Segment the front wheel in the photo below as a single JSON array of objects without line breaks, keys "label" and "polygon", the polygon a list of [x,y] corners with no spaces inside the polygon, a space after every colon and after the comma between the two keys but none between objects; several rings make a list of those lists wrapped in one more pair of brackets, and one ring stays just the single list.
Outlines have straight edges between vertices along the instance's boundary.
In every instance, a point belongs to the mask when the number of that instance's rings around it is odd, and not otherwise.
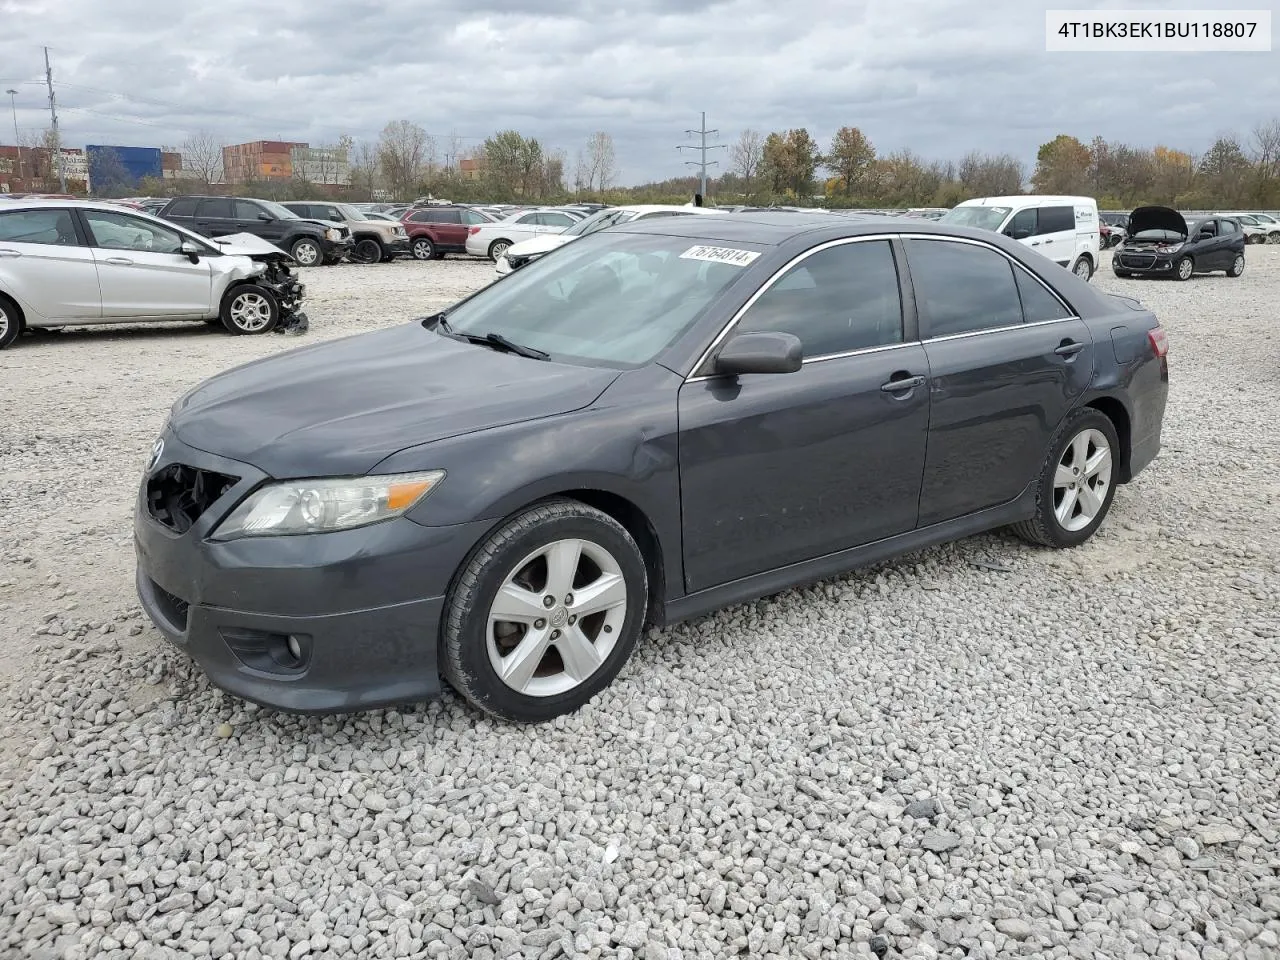
[{"label": "front wheel", "polygon": [[252,283],[234,287],[224,298],[220,313],[223,325],[230,333],[240,335],[253,335],[265,333],[275,328],[279,320],[279,305],[274,295],[265,288]]},{"label": "front wheel", "polygon": [[1181,281],[1186,281],[1190,279],[1194,272],[1194,261],[1189,257],[1183,257],[1176,263],[1175,274],[1177,279]]},{"label": "front wheel", "polygon": [[1270,242],[1280,244],[1280,230],[1275,231],[1268,232],[1268,237]]},{"label": "front wheel", "polygon": [[538,504],[513,517],[487,538],[467,560],[446,604],[441,659],[442,672],[451,685],[476,707],[517,723],[544,721],[579,709],[611,682],[628,659],[641,634],[648,606],[648,585],[645,561],[629,532],[609,515],[576,501],[559,499]]},{"label": "front wheel", "polygon": [[506,252],[512,244],[506,240],[496,240],[489,246],[488,254],[491,260],[496,263]]},{"label": "front wheel", "polygon": [[294,259],[302,266],[307,267],[320,265],[323,261],[323,254],[319,244],[315,239],[303,237],[293,243],[290,252]]},{"label": "front wheel", "polygon": [[1034,544],[1062,548],[1075,547],[1087,541],[1096,531],[1109,511],[1113,499],[1119,446],[1116,430],[1110,419],[1099,411],[1088,407],[1073,411],[1055,434],[1037,484],[1036,513],[1031,519],[1014,524],[1012,528],[1017,535]]},{"label": "front wheel", "polygon": [[1227,277],[1237,278],[1241,276],[1245,269],[1245,258],[1243,253],[1238,253],[1234,258],[1232,264],[1226,272]]},{"label": "front wheel", "polygon": [[412,242],[411,249],[414,257],[419,260],[430,260],[434,258],[435,254],[435,249],[431,240],[426,237],[419,237]]},{"label": "front wheel", "polygon": [[357,263],[364,264],[372,264],[380,262],[383,258],[383,248],[377,240],[370,238],[363,238],[356,243],[350,258]]}]

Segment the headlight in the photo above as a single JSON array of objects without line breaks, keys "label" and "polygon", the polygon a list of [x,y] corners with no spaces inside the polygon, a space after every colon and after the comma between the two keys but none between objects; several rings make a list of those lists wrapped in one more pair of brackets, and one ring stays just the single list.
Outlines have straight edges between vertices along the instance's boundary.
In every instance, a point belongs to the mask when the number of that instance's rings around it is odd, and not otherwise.
[{"label": "headlight", "polygon": [[325,231],[325,238],[331,241],[339,240],[340,232],[335,228],[327,228]]},{"label": "headlight", "polygon": [[245,537],[321,533],[356,528],[401,515],[423,499],[446,475],[438,470],[408,474],[347,478],[333,478],[279,482],[260,488],[245,499],[214,532],[213,539],[227,540]]},{"label": "headlight", "polygon": [[1172,254],[1177,252],[1184,246],[1183,242],[1170,245],[1157,245],[1156,252],[1162,254]]}]

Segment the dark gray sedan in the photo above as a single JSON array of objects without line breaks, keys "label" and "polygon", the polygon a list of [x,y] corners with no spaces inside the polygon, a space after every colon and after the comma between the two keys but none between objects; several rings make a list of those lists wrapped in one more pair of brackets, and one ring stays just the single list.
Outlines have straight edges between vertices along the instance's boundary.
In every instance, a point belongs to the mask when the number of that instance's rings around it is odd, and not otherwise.
[{"label": "dark gray sedan", "polygon": [[219,374],[179,400],[152,452],[136,505],[137,587],[146,611],[164,635],[194,658],[217,685],[245,698],[289,711],[338,712],[432,697],[446,680],[478,707],[512,720],[541,721],[580,707],[619,673],[647,623],[662,625],[929,545],[1007,525],[1036,545],[1075,547],[1097,531],[1116,493],[1157,455],[1168,386],[1165,332],[1135,300],[1105,295],[1017,242],[984,231],[896,219],[761,213],[645,221],[582,238],[426,320],[294,351]]}]

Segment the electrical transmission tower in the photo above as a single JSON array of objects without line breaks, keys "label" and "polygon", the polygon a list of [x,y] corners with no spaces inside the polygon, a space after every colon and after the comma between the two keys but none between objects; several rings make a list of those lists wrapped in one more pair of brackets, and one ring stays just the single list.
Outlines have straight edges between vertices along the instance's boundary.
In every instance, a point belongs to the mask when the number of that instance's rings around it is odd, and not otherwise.
[{"label": "electrical transmission tower", "polygon": [[707,145],[707,134],[717,134],[719,130],[707,130],[706,125],[705,112],[702,112],[700,129],[685,130],[687,134],[700,136],[700,145],[681,145],[676,148],[680,150],[690,149],[699,151],[700,159],[696,161],[686,161],[686,165],[700,168],[700,189],[699,196],[705,201],[707,186],[707,176],[706,172],[708,167],[717,165],[718,161],[707,161],[707,151],[717,149],[723,149],[724,145],[715,144]]},{"label": "electrical transmission tower", "polygon": [[59,179],[61,192],[66,193],[66,181],[56,108],[52,69],[50,65],[48,46],[44,50],[46,65],[46,79],[48,90],[49,107],[51,113],[52,135],[56,167]]}]

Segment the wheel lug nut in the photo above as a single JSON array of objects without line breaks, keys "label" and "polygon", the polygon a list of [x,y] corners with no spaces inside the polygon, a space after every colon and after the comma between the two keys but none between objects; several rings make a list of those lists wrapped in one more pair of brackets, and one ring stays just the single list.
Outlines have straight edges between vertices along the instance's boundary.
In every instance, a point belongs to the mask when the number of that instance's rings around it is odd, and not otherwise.
[{"label": "wheel lug nut", "polygon": [[605,633],[609,633],[613,632],[612,626],[606,624],[603,628]]},{"label": "wheel lug nut", "polygon": [[546,595],[543,599],[544,607],[550,608],[555,605],[555,600],[554,596],[550,595]]},{"label": "wheel lug nut", "polygon": [[577,619],[576,615],[573,615],[568,618],[568,623],[571,625],[575,624]]},{"label": "wheel lug nut", "polygon": [[551,639],[555,639],[559,638],[561,634],[561,630],[553,630],[551,634]]},{"label": "wheel lug nut", "polygon": [[534,627],[537,629],[543,629],[546,625],[546,620],[541,618],[540,618],[534,621]]},{"label": "wheel lug nut", "polygon": [[571,605],[574,601],[573,595],[571,594],[566,594],[564,602],[566,606]]}]

